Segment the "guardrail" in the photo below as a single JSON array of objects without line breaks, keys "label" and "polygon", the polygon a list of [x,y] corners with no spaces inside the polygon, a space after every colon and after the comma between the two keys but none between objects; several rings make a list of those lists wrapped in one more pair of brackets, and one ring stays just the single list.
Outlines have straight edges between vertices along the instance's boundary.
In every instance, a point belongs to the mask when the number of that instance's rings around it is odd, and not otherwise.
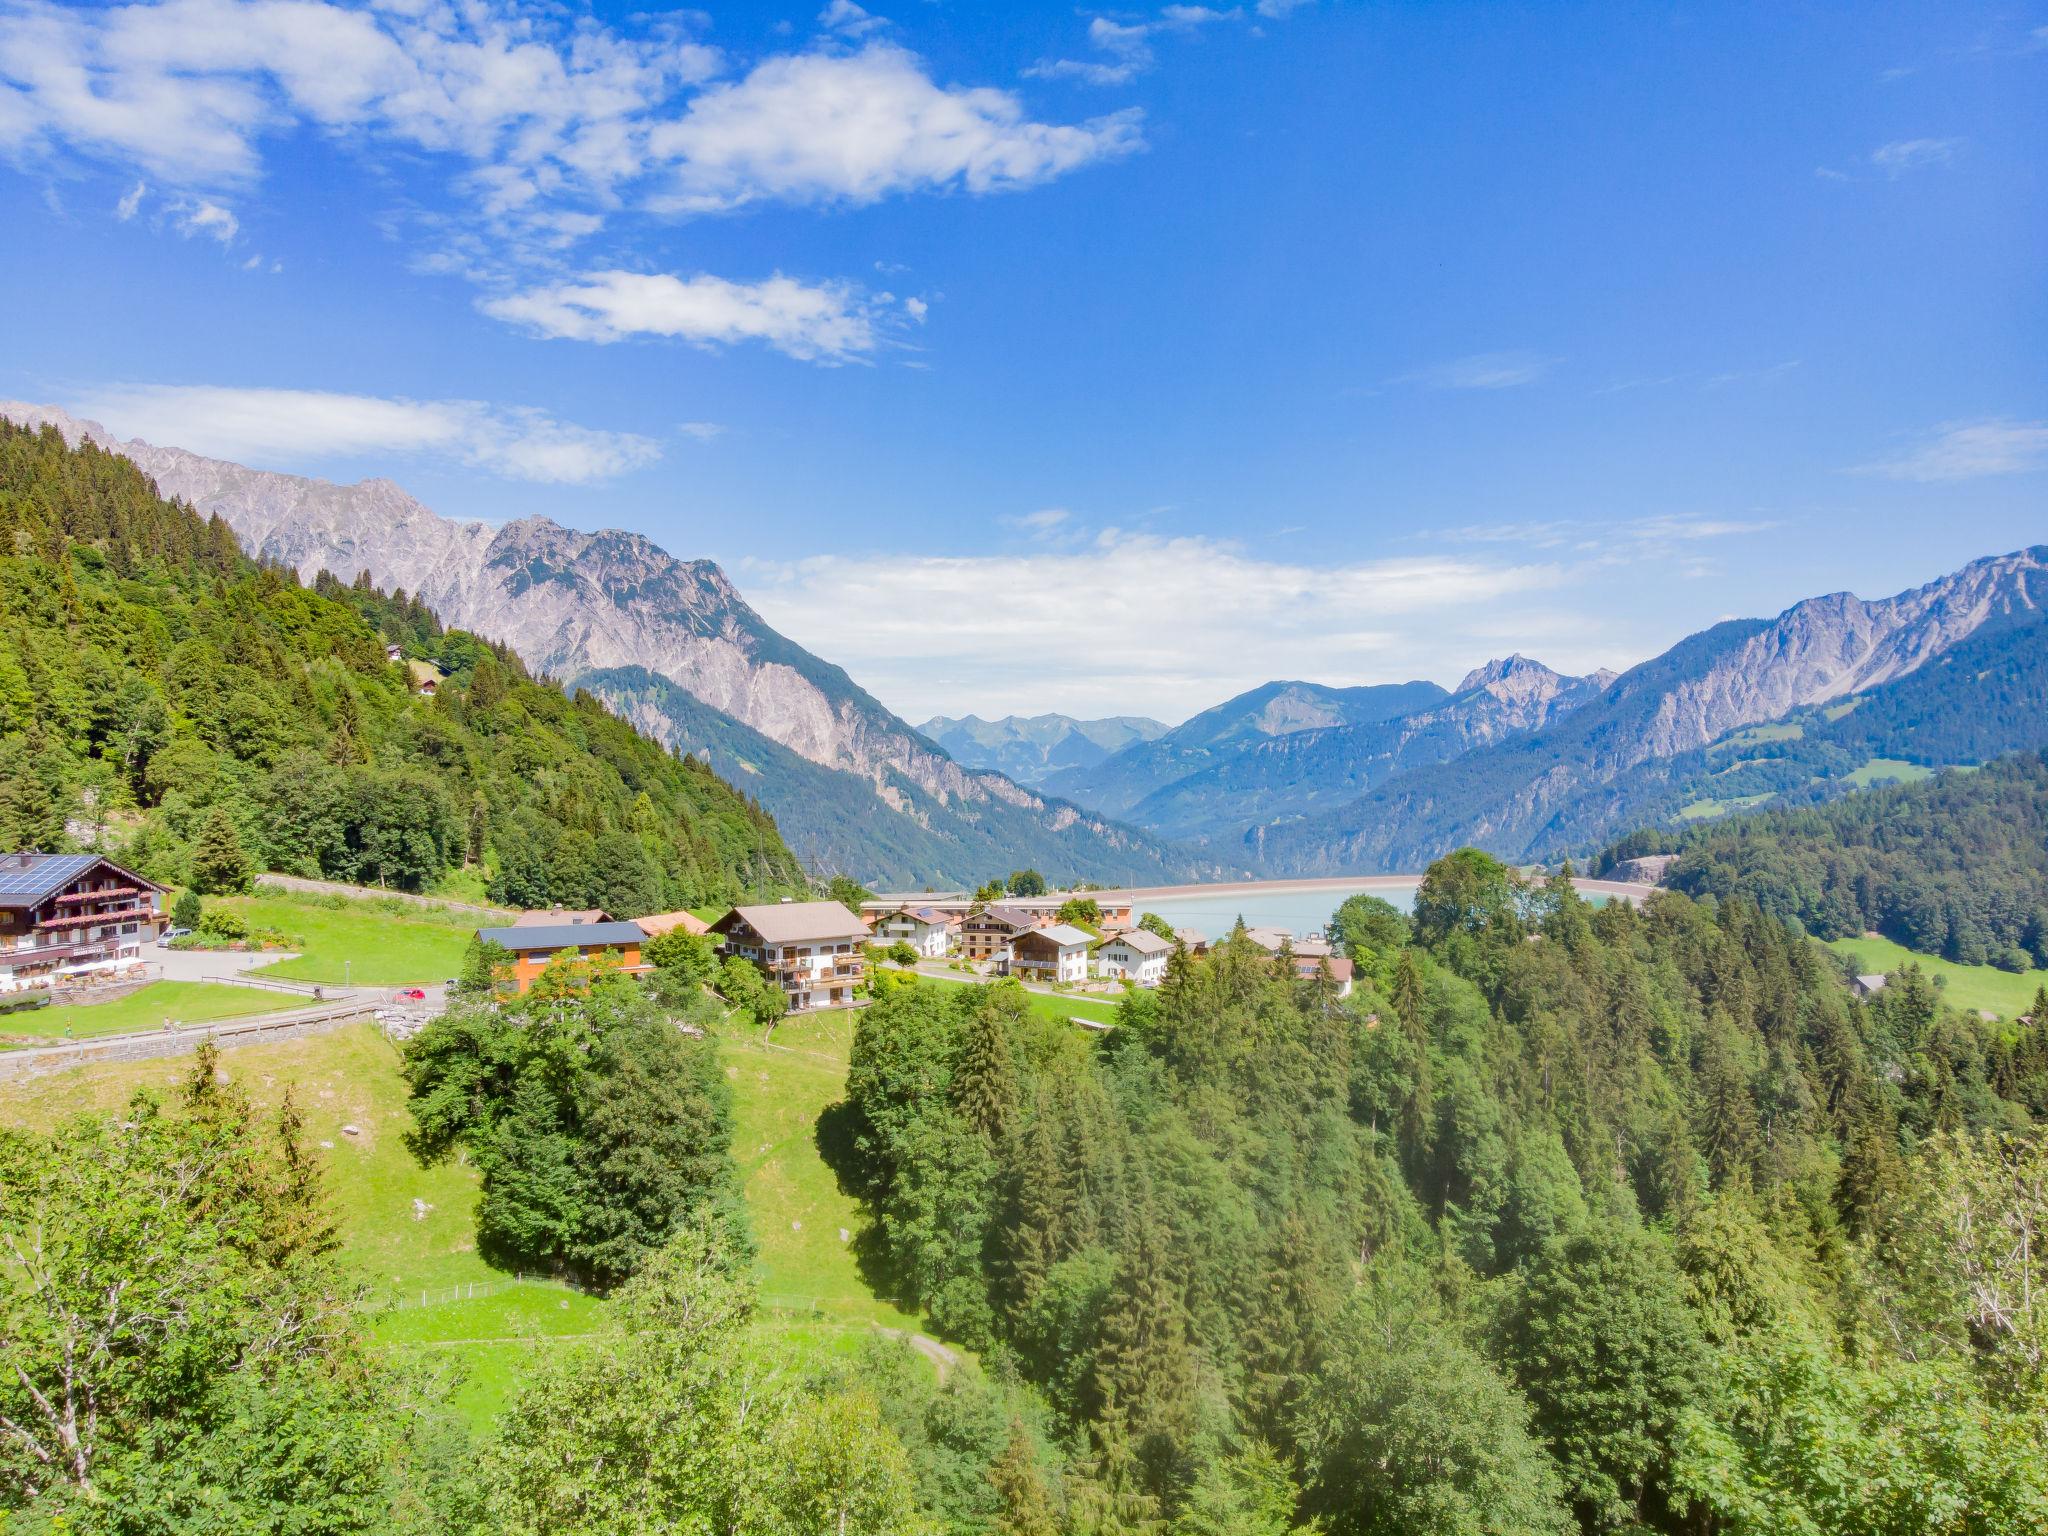
[{"label": "guardrail", "polygon": [[223,975],[209,975],[202,978],[205,982],[256,988],[318,998],[323,997],[323,988],[316,984],[295,982],[259,977],[245,973],[232,973]]}]

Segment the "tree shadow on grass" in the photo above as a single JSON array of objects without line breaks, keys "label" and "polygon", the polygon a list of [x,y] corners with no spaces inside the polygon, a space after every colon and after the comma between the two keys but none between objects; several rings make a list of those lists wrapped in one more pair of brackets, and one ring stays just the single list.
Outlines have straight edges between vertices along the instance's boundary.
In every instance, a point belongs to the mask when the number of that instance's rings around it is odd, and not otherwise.
[{"label": "tree shadow on grass", "polygon": [[904,1274],[894,1262],[871,1204],[872,1179],[858,1144],[864,1120],[858,1107],[845,1100],[827,1106],[818,1116],[812,1137],[821,1160],[833,1173],[839,1191],[860,1204],[864,1219],[849,1243],[861,1279],[876,1295],[901,1306],[911,1306]]}]

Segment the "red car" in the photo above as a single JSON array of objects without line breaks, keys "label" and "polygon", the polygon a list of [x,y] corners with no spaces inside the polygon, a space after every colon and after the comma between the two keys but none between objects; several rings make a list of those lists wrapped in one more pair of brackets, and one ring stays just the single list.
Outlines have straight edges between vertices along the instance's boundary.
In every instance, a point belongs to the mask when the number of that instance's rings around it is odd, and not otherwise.
[{"label": "red car", "polygon": [[420,1001],[425,999],[426,994],[423,989],[416,987],[398,989],[395,995],[396,1000],[403,1001]]}]

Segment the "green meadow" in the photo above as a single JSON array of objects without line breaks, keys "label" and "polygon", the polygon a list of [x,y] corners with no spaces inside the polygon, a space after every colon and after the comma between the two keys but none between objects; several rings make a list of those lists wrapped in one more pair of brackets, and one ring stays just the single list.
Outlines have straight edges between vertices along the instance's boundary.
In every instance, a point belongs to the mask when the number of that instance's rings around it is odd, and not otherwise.
[{"label": "green meadow", "polygon": [[1950,1004],[1969,1010],[1984,1010],[2010,1020],[2026,1014],[2038,988],[2048,984],[2048,970],[2014,973],[1987,966],[1961,965],[1938,957],[1923,955],[1884,939],[1855,938],[1832,941],[1827,947],[1851,959],[1858,974],[1889,974],[1912,962],[1941,983],[1943,995]]},{"label": "green meadow", "polygon": [[200,1023],[292,1006],[301,1000],[275,991],[204,982],[157,981],[119,999],[101,1003],[55,1006],[0,1015],[0,1041],[16,1043],[82,1038],[161,1027],[166,1018],[180,1024]]}]

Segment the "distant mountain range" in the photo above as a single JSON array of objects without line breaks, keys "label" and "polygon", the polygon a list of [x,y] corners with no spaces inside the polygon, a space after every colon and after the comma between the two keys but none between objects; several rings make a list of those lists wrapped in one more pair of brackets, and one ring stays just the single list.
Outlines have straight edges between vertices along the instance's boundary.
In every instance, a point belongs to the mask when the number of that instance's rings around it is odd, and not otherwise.
[{"label": "distant mountain range", "polygon": [[0,414],[31,426],[56,425],[71,442],[86,437],[133,460],[168,495],[226,520],[247,552],[311,575],[324,568],[346,579],[367,570],[376,583],[420,596],[443,622],[507,643],[536,671],[588,688],[660,741],[709,757],[722,775],[760,800],[808,867],[896,887],[954,886],[1029,863],[1066,880],[1155,881],[1197,877],[1209,866],[1155,837],[1020,785],[1000,773],[963,766],[860,689],[846,674],[770,629],[712,562],[676,560],[641,536],[614,530],[587,534],[536,516],[495,528],[441,518],[386,479],[344,485],[254,469],[140,441],[119,442],[97,424],[49,407],[0,402]]},{"label": "distant mountain range", "polygon": [[1160,737],[1045,780],[1046,789],[1227,860],[1241,859],[1272,875],[1412,870],[1467,842],[1520,861],[1587,852],[1638,826],[1703,818],[1770,802],[1802,801],[1947,764],[1980,762],[1999,752],[2048,744],[2048,547],[1984,559],[1916,590],[1871,602],[1841,592],[1796,604],[1775,619],[1724,622],[1625,673],[1569,678],[1518,654],[1483,666],[1449,692],[1428,682],[1342,690],[1295,682],[1269,684],[1228,701]]},{"label": "distant mountain range", "polygon": [[[1799,717],[1849,705],[1884,725],[1877,731],[1843,737],[1868,757],[1851,774],[1822,776],[1827,789],[1889,759],[1951,764],[2048,741],[2048,700],[2040,693],[2044,605],[2048,605],[2048,545],[1977,561],[1922,587],[1874,602],[1839,593],[1800,602],[1773,619],[1717,624],[1627,672],[1561,718],[1437,764],[1398,772],[1354,799],[1303,816],[1265,821],[1246,832],[1242,845],[1261,866],[1294,874],[1420,867],[1443,852],[1470,842],[1517,861],[1590,851],[1642,822],[1701,806],[1701,779],[1717,772],[1710,749],[1721,743],[1727,767],[1764,753],[1743,748],[1740,732],[1776,722],[1782,739]],[[1929,668],[1972,642],[1997,668]]]},{"label": "distant mountain range", "polygon": [[1089,768],[1130,744],[1154,740],[1169,729],[1164,723],[1144,717],[1121,716],[1087,721],[1060,714],[1029,716],[1010,715],[988,721],[971,714],[962,718],[934,717],[916,728],[966,767],[996,770],[1024,784],[1038,785],[1059,770]]}]

